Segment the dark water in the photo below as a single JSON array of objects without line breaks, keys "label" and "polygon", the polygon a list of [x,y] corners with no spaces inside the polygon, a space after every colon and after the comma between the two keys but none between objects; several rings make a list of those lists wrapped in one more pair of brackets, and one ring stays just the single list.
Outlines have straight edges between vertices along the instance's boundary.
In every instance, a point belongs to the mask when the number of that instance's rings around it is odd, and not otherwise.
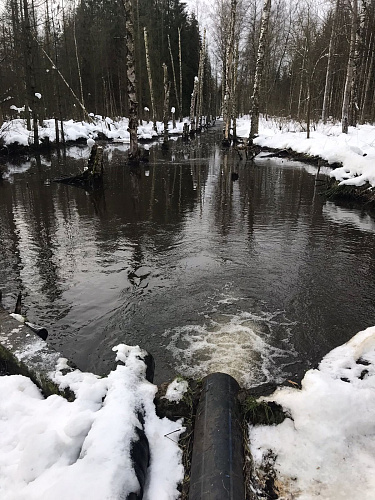
[{"label": "dark water", "polygon": [[[112,347],[120,343],[137,344],[153,353],[156,363],[156,382],[161,382],[178,373],[200,377],[209,372],[222,371],[232,374],[244,385],[250,386],[265,382],[299,378],[327,352],[349,339],[358,331],[375,324],[375,220],[370,215],[325,201],[317,193],[314,168],[278,160],[257,158],[254,164],[240,162],[235,152],[223,153],[218,143],[218,131],[210,130],[188,146],[176,140],[170,153],[163,154],[158,145],[151,149],[150,164],[133,171],[124,165],[125,147],[107,146],[104,190],[91,195],[80,189],[50,182],[64,173],[74,173],[85,164],[89,151],[78,147],[68,151],[66,162],[55,157],[8,166],[9,177],[0,184],[0,283],[6,307],[13,308],[18,290],[24,293],[24,307],[30,321],[47,327],[50,332],[49,342],[82,369],[102,373],[114,364]],[[236,182],[231,179],[234,170],[240,176]]]}]

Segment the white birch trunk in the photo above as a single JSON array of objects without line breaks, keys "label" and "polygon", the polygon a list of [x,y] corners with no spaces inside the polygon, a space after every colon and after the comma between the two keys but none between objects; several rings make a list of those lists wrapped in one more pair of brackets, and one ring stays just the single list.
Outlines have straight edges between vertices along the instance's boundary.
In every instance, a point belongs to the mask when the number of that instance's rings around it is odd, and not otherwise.
[{"label": "white birch trunk", "polygon": [[357,122],[359,109],[358,100],[359,74],[359,67],[361,52],[361,44],[364,31],[364,27],[366,18],[367,0],[360,0],[360,9],[358,13],[358,4],[356,4],[357,12],[357,25],[355,41],[354,61],[351,90],[351,103],[349,124],[352,126],[356,126]]},{"label": "white birch trunk", "polygon": [[199,74],[198,78],[199,80],[197,100],[197,108],[196,127],[198,130],[201,129],[202,121],[202,112],[203,92],[204,70],[206,54],[206,29],[204,29],[204,33],[203,42],[202,48],[200,52],[199,69]]},{"label": "white birch trunk", "polygon": [[230,128],[231,118],[230,114],[231,104],[231,92],[232,88],[233,64],[234,40],[234,36],[237,5],[237,0],[231,0],[231,10],[230,17],[229,36],[226,51],[225,74],[225,91],[223,105],[223,112],[224,130],[223,143],[228,145],[230,141]]},{"label": "white birch trunk", "polygon": [[334,56],[335,42],[336,34],[337,18],[340,5],[340,0],[336,0],[336,4],[335,9],[333,16],[332,29],[330,39],[328,55],[326,75],[324,95],[322,109],[322,113],[321,120],[325,123],[327,119],[328,107],[331,92],[332,84],[333,54]]},{"label": "white birch trunk", "polygon": [[237,141],[236,125],[237,121],[237,79],[239,54],[238,45],[238,41],[236,42],[234,53],[233,78],[232,91],[232,108],[233,130],[233,141]]},{"label": "white birch trunk", "polygon": [[183,113],[182,104],[183,106],[182,99],[182,90],[183,86],[182,75],[182,61],[181,42],[181,28],[178,29],[179,50],[179,66],[180,80],[179,85],[180,83],[180,110],[179,108],[180,114],[180,122],[182,122],[183,118]]},{"label": "white birch trunk", "polygon": [[136,163],[139,162],[139,151],[137,134],[138,120],[138,104],[136,92],[135,52],[134,41],[133,9],[131,0],[122,0],[125,9],[126,29],[126,38],[127,56],[126,60],[127,76],[127,88],[129,108],[129,119],[128,130],[130,134],[130,146],[128,155],[129,161]]},{"label": "white birch trunk", "polygon": [[347,70],[344,91],[342,109],[342,133],[348,133],[349,119],[349,110],[351,93],[353,81],[353,76],[355,61],[355,45],[356,41],[357,21],[358,14],[357,5],[357,0],[353,0],[353,12],[352,16],[351,37],[350,42],[349,57],[347,65]]},{"label": "white birch trunk", "polygon": [[25,108],[28,116],[30,106],[33,120],[33,144],[36,149],[39,145],[38,126],[37,111],[36,113],[37,104],[37,100],[35,95],[36,87],[34,69],[34,57],[32,44],[33,40],[27,0],[23,0],[23,25],[25,60],[25,77],[27,100]]},{"label": "white birch trunk", "polygon": [[165,63],[163,63],[163,71],[164,91],[164,95],[163,118],[163,123],[164,127],[163,134],[164,139],[163,140],[163,144],[164,148],[167,148],[168,138],[168,120],[169,102],[170,88],[170,84],[168,80],[168,74],[167,67]]},{"label": "white birch trunk", "polygon": [[190,133],[193,134],[195,133],[195,111],[197,96],[199,81],[198,77],[195,77],[194,81],[194,85],[193,92],[191,96],[190,117],[190,125],[191,123]]},{"label": "white birch trunk", "polygon": [[156,131],[156,124],[155,103],[152,79],[150,60],[149,56],[148,41],[148,36],[146,28],[144,28],[144,37],[145,47],[146,63],[149,85],[151,104],[152,117],[154,130]]},{"label": "white birch trunk", "polygon": [[[74,40],[75,52],[77,67],[80,89],[80,99],[83,106],[84,109],[85,107],[83,89],[82,79],[80,62],[79,61],[78,51],[76,35],[76,16],[74,16],[73,33]],[[84,116],[84,111],[83,114]]]},{"label": "white birch trunk", "polygon": [[171,62],[171,63],[173,78],[174,87],[176,99],[176,103],[179,109],[180,106],[180,104],[177,87],[175,70],[174,61],[172,53],[169,33],[168,35],[168,46]]},{"label": "white birch trunk", "polygon": [[374,66],[374,62],[375,50],[373,43],[373,40],[371,40],[370,49],[370,53],[371,53],[369,65],[367,70],[367,74],[365,86],[363,93],[361,112],[360,122],[364,124],[366,104],[369,100],[369,95],[370,85],[371,85]]},{"label": "white birch trunk", "polygon": [[266,44],[268,29],[271,6],[271,0],[264,0],[263,11],[262,16],[257,58],[254,80],[253,94],[251,98],[252,103],[251,118],[251,127],[249,139],[251,140],[258,134],[259,128],[259,101],[260,89],[264,65],[264,61]]}]

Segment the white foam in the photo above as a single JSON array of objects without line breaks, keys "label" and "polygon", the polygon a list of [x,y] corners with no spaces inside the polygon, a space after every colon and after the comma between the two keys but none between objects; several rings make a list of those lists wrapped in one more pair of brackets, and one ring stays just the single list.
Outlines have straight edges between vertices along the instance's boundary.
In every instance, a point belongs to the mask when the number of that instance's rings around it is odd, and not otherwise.
[{"label": "white foam", "polygon": [[[204,376],[210,373],[220,372],[232,375],[244,388],[267,382],[281,382],[284,378],[284,367],[297,355],[288,341],[291,326],[295,324],[284,319],[280,312],[271,313],[265,312],[256,313],[242,312],[231,314],[220,312],[218,306],[218,311],[205,315],[205,320],[203,324],[193,324],[181,326],[167,331],[164,335],[170,337],[170,342],[167,347],[172,353],[177,363],[179,372],[184,376],[196,378]],[[280,327],[283,331],[283,338],[276,347],[273,333],[275,329],[279,333]],[[225,300],[221,299],[216,305],[227,304]]]}]

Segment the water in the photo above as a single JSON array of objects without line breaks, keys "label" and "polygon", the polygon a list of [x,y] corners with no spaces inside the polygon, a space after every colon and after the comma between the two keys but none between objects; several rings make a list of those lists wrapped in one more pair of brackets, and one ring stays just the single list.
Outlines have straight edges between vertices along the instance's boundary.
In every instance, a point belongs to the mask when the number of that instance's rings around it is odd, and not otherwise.
[{"label": "water", "polygon": [[[8,165],[8,178],[0,184],[0,286],[5,306],[12,310],[19,289],[24,293],[24,307],[30,322],[46,326],[50,333],[48,342],[83,369],[103,373],[114,365],[112,347],[121,342],[142,347],[153,353],[156,363],[156,383],[165,381],[177,373],[197,377],[216,371],[228,372],[248,387],[271,381],[298,380],[330,350],[351,338],[357,331],[375,324],[375,219],[360,210],[327,202],[319,195],[314,168],[281,160],[257,158],[254,164],[241,162],[235,152],[223,152],[218,142],[220,131],[212,129],[188,145],[176,140],[169,153],[163,153],[158,145],[151,148],[150,163],[135,170],[125,166],[125,146],[106,146],[105,190],[89,194],[80,189],[50,182],[63,174],[73,174],[83,167],[88,156],[88,149],[76,147],[68,151],[66,161],[55,156]],[[233,181],[232,172],[238,173],[238,180]]]}]

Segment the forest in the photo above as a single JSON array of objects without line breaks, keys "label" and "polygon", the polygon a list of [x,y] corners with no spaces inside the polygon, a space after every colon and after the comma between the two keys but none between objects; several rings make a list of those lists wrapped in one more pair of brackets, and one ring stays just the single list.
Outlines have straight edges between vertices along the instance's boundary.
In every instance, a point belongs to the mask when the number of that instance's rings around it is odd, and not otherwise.
[{"label": "forest", "polygon": [[[134,54],[136,69],[138,109],[139,118],[145,119],[151,104],[149,79],[152,74],[155,114],[161,120],[163,112],[163,64],[166,64],[170,88],[170,106],[175,106],[180,117],[189,115],[195,76],[199,73],[200,51],[204,54],[202,114],[218,116],[230,101],[229,116],[248,114],[254,104],[255,78],[259,94],[259,111],[267,116],[290,117],[299,120],[345,120],[349,125],[375,120],[374,58],[375,2],[368,0],[334,0],[322,2],[307,0],[292,2],[285,0],[214,0],[209,7],[206,39],[203,28],[181,0],[133,0]],[[41,124],[44,118],[84,120],[83,108],[94,114],[115,118],[129,114],[126,81],[126,17],[123,2],[119,0],[6,0],[0,19],[0,101],[3,122],[18,116],[29,118],[29,109]],[[258,72],[262,11],[270,9],[263,45],[262,71]],[[149,53],[149,69],[147,68],[146,47]]]}]

